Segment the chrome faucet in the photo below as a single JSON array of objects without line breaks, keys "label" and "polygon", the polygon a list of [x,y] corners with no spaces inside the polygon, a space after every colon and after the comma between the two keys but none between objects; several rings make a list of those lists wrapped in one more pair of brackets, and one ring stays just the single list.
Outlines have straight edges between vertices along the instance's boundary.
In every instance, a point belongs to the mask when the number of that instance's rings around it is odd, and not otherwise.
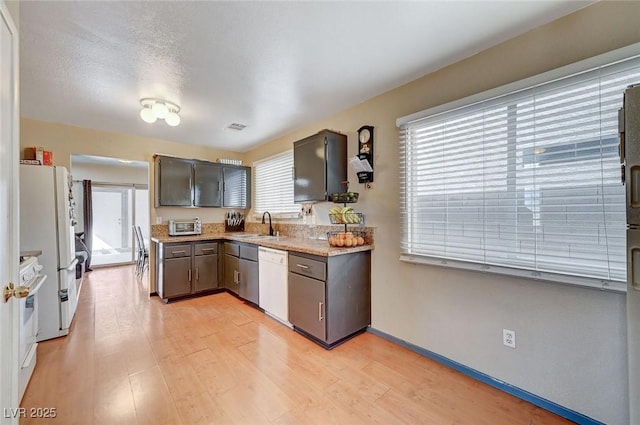
[{"label": "chrome faucet", "polygon": [[265,215],[268,214],[269,216],[269,234],[270,236],[274,236],[274,230],[272,226],[272,222],[271,215],[268,211],[266,211],[263,213],[262,220],[262,224],[265,224]]}]

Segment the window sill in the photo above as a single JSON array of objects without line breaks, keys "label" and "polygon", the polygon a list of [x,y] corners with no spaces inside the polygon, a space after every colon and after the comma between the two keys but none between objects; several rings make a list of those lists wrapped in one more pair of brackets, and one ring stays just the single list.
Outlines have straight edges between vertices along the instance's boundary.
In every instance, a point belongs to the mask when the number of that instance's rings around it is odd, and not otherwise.
[{"label": "window sill", "polygon": [[432,265],[457,269],[474,271],[526,278],[546,282],[576,286],[610,292],[621,293],[626,293],[627,288],[625,283],[614,281],[608,281],[600,279],[559,274],[546,272],[542,272],[499,266],[488,265],[458,260],[454,260],[441,258],[404,254],[400,256],[400,261],[415,264]]}]

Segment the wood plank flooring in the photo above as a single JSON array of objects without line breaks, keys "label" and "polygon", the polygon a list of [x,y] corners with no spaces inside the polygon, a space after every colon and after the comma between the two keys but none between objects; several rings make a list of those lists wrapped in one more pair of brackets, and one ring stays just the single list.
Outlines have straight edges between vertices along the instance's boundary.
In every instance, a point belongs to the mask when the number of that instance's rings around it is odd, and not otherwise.
[{"label": "wood plank flooring", "polygon": [[164,305],[157,297],[148,298],[148,284],[136,280],[131,266],[96,270],[86,275],[76,316],[69,336],[39,343],[37,366],[22,403],[27,408],[56,408],[56,417],[52,419],[22,418],[21,424],[133,425],[258,424],[286,425],[291,424],[354,424],[510,424],[565,424],[569,422],[546,411],[458,373],[419,355],[366,332],[329,352],[228,294],[224,293]]}]

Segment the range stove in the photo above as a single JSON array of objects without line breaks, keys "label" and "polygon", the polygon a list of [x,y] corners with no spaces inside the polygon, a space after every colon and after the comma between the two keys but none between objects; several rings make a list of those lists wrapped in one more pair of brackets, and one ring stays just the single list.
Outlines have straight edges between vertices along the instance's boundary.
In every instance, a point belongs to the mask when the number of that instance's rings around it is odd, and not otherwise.
[{"label": "range stove", "polygon": [[19,281],[18,285],[29,287],[29,295],[25,298],[19,299],[20,307],[20,316],[19,331],[20,335],[19,356],[20,365],[19,378],[20,399],[22,397],[35,367],[36,361],[38,326],[38,292],[46,280],[47,276],[40,273],[44,267],[38,261],[37,257],[24,257],[20,256]]}]

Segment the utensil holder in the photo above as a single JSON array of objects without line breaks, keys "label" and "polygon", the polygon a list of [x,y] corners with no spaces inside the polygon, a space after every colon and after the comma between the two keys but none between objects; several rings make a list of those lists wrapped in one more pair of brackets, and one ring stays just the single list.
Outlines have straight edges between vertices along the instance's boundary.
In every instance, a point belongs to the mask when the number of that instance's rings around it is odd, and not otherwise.
[{"label": "utensil holder", "polygon": [[225,232],[243,232],[245,229],[245,222],[246,221],[242,220],[239,224],[235,225],[229,225],[225,220]]}]

